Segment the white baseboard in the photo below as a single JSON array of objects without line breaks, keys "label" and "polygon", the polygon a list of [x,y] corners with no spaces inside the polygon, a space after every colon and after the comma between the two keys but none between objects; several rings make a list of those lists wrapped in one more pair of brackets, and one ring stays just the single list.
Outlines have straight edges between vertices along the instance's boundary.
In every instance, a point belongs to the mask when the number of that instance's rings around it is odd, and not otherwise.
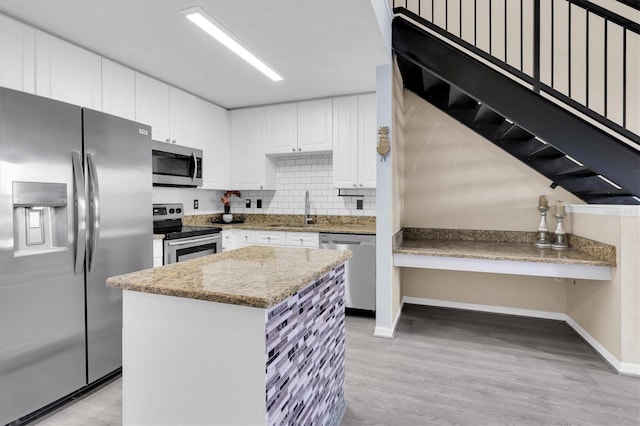
[{"label": "white baseboard", "polygon": [[490,305],[485,305],[457,302],[446,301],[434,299],[411,297],[405,296],[403,299],[403,304],[406,303],[429,306],[434,306],[476,311],[529,317],[556,320],[566,320],[566,314],[557,312],[542,311],[525,309],[512,308]]},{"label": "white baseboard", "polygon": [[[582,337],[596,352],[620,374],[636,376],[640,376],[640,364],[621,362],[567,314],[558,312],[543,311],[505,307],[499,306],[474,304],[405,296],[402,301],[400,313],[404,304],[412,304],[460,309],[501,314],[522,316],[545,319],[564,321]],[[398,317],[394,323],[394,330],[397,323]]]},{"label": "white baseboard", "polygon": [[394,338],[397,327],[402,311],[404,303],[404,299],[400,305],[396,316],[394,320],[389,328],[376,326],[374,330],[374,337],[378,337],[392,339]]}]

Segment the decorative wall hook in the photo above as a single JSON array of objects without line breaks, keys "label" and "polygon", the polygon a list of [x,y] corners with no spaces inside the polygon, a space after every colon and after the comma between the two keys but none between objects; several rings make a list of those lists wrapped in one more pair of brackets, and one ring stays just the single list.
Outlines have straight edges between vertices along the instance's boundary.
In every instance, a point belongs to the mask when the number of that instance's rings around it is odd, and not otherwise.
[{"label": "decorative wall hook", "polygon": [[385,126],[381,126],[378,131],[378,139],[377,152],[381,157],[381,161],[385,160],[390,150],[389,131],[389,127]]}]

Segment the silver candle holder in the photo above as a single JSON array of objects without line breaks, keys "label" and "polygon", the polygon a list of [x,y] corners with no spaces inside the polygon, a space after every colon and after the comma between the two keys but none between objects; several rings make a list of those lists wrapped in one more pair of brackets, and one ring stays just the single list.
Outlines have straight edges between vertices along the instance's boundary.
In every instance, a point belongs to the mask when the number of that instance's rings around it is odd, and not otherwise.
[{"label": "silver candle holder", "polygon": [[557,224],[556,229],[554,233],[555,239],[551,247],[557,250],[563,250],[569,248],[566,233],[563,226],[563,221],[566,216],[566,213],[557,213],[553,215],[557,220]]},{"label": "silver candle holder", "polygon": [[536,247],[545,248],[551,247],[551,241],[548,240],[548,234],[549,230],[546,219],[547,212],[550,208],[548,206],[540,205],[537,208],[540,213],[540,223],[538,228],[539,238],[535,243]]}]

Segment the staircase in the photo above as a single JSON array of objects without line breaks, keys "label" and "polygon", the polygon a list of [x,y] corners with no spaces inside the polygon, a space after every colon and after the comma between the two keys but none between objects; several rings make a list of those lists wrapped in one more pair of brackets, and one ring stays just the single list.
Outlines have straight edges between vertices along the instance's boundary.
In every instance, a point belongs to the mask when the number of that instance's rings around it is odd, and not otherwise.
[{"label": "staircase", "polygon": [[[594,204],[613,204],[640,205],[640,151],[608,134],[530,89],[475,59],[400,16],[396,16],[393,23],[393,47],[405,87],[551,180],[551,187],[561,186],[587,203]],[[396,8],[396,13],[403,12],[403,8]]]}]

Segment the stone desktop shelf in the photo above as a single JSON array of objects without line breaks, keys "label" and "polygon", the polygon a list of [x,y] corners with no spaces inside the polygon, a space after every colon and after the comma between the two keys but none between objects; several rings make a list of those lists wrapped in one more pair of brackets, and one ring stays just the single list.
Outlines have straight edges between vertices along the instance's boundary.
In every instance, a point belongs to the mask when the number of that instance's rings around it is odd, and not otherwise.
[{"label": "stone desktop shelf", "polygon": [[394,266],[520,275],[597,280],[611,280],[611,267],[615,265],[615,247],[571,235],[569,239],[571,247],[566,250],[542,249],[533,245],[536,233],[504,231],[449,230],[422,228],[404,228],[394,239]]}]

